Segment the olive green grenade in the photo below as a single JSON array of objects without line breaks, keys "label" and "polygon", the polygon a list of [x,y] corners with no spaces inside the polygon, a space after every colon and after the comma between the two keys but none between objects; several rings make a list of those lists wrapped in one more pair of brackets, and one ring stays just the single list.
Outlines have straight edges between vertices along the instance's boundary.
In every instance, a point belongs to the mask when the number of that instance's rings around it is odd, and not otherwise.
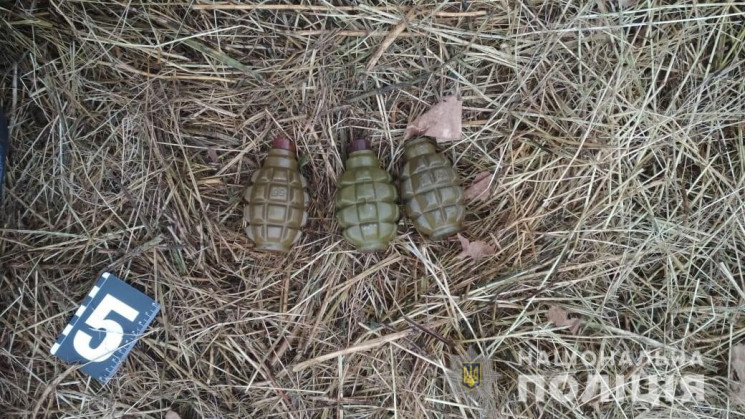
[{"label": "olive green grenade", "polygon": [[404,146],[404,153],[405,163],[401,172],[400,190],[406,213],[421,234],[433,240],[443,239],[461,230],[465,214],[465,208],[463,192],[458,175],[451,163],[444,155],[438,153],[433,143],[426,137],[416,137],[406,142]]},{"label": "olive green grenade", "polygon": [[380,167],[381,163],[371,149],[369,140],[355,140],[350,145],[350,151],[346,164],[346,171],[340,178],[335,199],[337,220],[343,230],[343,237],[360,251],[372,252],[386,249],[395,236],[400,213],[396,202],[398,195],[390,174]]},{"label": "olive green grenade", "polygon": [[301,238],[301,228],[307,223],[307,211],[309,196],[305,190],[306,181],[301,174],[295,155],[295,147],[291,140],[284,138],[276,138],[262,167],[255,172],[251,180],[252,184],[246,191],[244,197],[247,202],[244,209],[244,218],[249,224],[246,230],[248,236],[256,244],[256,249],[281,252],[289,252],[293,244]]}]

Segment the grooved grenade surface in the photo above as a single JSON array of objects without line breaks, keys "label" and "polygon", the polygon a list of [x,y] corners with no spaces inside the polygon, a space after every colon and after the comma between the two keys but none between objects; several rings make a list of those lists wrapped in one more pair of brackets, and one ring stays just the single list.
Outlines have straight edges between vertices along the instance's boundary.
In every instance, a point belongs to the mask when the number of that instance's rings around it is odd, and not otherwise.
[{"label": "grooved grenade surface", "polygon": [[346,166],[346,171],[340,178],[335,199],[337,220],[341,227],[344,238],[361,251],[371,251],[385,250],[395,236],[399,217],[399,210],[396,202],[398,195],[390,174],[380,167],[380,162],[371,150],[360,150],[350,153]]},{"label": "grooved grenade surface", "polygon": [[293,149],[284,149],[275,147],[270,150],[262,167],[253,174],[251,186],[246,189],[244,197],[247,202],[244,208],[244,218],[249,224],[246,230],[248,236],[256,245],[256,249],[283,252],[288,252],[294,243],[301,239],[301,228],[307,223],[307,208],[310,198],[305,190],[306,182],[300,173]]},{"label": "grooved grenade surface", "polygon": [[419,137],[408,141],[405,145],[404,156],[406,160],[401,172],[400,190],[406,213],[416,228],[421,234],[434,240],[438,240],[456,233],[461,230],[465,215],[465,208],[463,192],[458,175],[451,163],[445,156],[437,152],[433,143],[427,137]]}]

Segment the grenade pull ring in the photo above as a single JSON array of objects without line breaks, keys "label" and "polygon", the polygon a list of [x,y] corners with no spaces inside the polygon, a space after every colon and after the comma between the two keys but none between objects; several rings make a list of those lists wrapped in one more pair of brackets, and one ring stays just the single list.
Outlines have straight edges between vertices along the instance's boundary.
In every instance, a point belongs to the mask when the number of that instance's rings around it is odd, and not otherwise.
[{"label": "grenade pull ring", "polygon": [[348,148],[350,153],[352,153],[356,151],[369,150],[371,149],[371,144],[369,140],[365,139],[356,139],[351,141],[349,146]]},{"label": "grenade pull ring", "polygon": [[282,136],[283,135],[279,135],[274,138],[272,145],[272,148],[277,149],[287,150],[294,153],[296,151],[296,147],[294,142],[286,137]]}]

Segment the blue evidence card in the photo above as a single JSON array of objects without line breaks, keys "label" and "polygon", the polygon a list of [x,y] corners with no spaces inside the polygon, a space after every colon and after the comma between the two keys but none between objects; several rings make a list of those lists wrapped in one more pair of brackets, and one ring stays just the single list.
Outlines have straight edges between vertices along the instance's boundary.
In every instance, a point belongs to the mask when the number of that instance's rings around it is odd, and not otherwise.
[{"label": "blue evidence card", "polygon": [[104,273],[98,280],[59,337],[51,349],[51,354],[68,363],[83,363],[81,370],[90,376],[105,384],[117,371],[139,337],[150,324],[160,309],[160,305],[151,298],[109,273]]}]

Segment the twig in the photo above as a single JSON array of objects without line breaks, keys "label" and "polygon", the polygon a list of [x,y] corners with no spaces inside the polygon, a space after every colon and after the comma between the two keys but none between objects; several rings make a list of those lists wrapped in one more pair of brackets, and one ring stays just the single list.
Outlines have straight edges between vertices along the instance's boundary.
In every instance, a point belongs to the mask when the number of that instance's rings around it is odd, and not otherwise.
[{"label": "twig", "polygon": [[[356,37],[377,37],[386,36],[390,33],[383,31],[348,30],[298,30],[296,31],[284,31],[285,35],[292,36],[309,36],[326,35],[333,36]],[[403,38],[422,36],[416,33],[404,31],[397,36]]]},{"label": "twig", "polygon": [[452,349],[455,348],[454,342],[446,338],[440,334],[428,328],[423,326],[416,322],[408,316],[401,314],[406,321],[408,323],[419,330],[429,335],[442,342]]},{"label": "twig", "polygon": [[31,417],[38,418],[38,413],[42,406],[49,396],[56,388],[59,384],[63,380],[74,371],[75,371],[80,367],[77,365],[72,365],[63,372],[56,377],[49,385],[47,385],[42,394],[39,398],[34,408],[33,413]]},{"label": "twig", "polygon": [[[242,4],[220,3],[212,3],[210,4],[197,4],[193,6],[193,10],[265,10],[288,11],[304,12],[323,11],[333,12],[334,11],[361,11],[373,9],[374,10],[386,11],[390,8],[382,7],[339,6],[309,5],[275,4]],[[476,11],[450,12],[441,11],[433,13],[437,17],[448,17],[453,18],[486,16],[488,11],[482,10]]]},{"label": "twig", "polygon": [[371,58],[366,68],[368,72],[374,67],[385,52],[402,32],[405,30],[409,22],[416,12],[417,8],[411,8],[404,18],[393,28],[383,41]]},{"label": "twig", "polygon": [[191,80],[214,81],[226,82],[231,83],[235,83],[239,81],[238,79],[231,79],[214,76],[204,76],[170,75],[154,74],[137,69],[125,63],[112,63],[104,61],[99,61],[98,64],[105,65],[150,78],[170,80]]},{"label": "twig", "polygon": [[367,350],[377,347],[386,343],[400,339],[406,336],[410,333],[409,329],[404,331],[398,332],[378,338],[373,339],[363,343],[341,350],[324,355],[299,363],[293,367],[293,372],[298,372],[309,367],[314,365],[336,357]]},{"label": "twig", "polygon": [[263,76],[255,70],[248,66],[220,51],[206,45],[201,41],[195,38],[191,37],[188,33],[184,33],[182,28],[177,27],[165,19],[153,16],[152,19],[164,26],[178,33],[183,33],[188,37],[178,40],[179,41],[200,52],[224,64],[237,69],[254,77],[259,80],[263,80]]}]

